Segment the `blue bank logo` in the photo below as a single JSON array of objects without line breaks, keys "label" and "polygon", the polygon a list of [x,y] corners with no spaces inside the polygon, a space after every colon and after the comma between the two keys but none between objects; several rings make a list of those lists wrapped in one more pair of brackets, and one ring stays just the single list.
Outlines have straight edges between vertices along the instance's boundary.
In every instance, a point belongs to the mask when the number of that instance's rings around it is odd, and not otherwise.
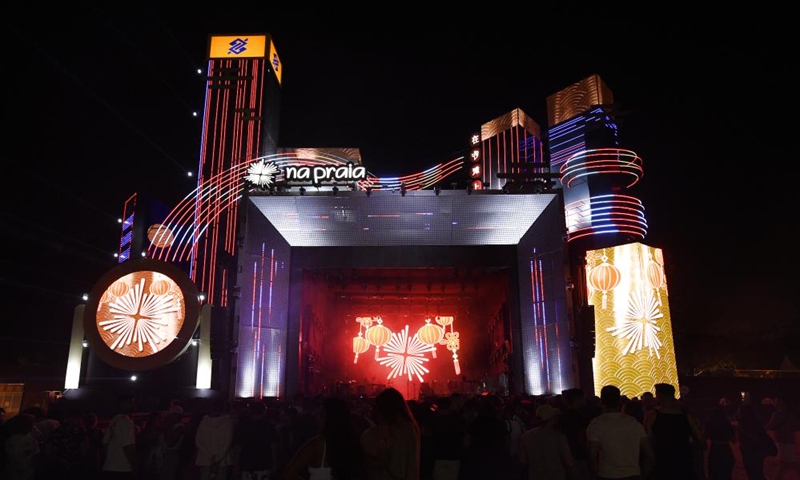
[{"label": "blue bank logo", "polygon": [[247,44],[249,39],[236,38],[234,41],[230,42],[228,52],[230,54],[239,55],[247,50]]},{"label": "blue bank logo", "polygon": [[280,70],[280,62],[278,58],[277,53],[273,53],[272,60],[272,64],[275,72],[278,73]]}]

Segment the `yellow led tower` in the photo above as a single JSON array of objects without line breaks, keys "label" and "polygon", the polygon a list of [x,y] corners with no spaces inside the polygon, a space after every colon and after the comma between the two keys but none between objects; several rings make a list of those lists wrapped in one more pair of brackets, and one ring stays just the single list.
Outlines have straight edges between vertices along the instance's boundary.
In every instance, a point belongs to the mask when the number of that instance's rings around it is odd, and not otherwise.
[{"label": "yellow led tower", "polygon": [[595,354],[593,361],[595,394],[599,395],[602,387],[609,384],[619,387],[623,395],[631,397],[638,396],[647,391],[654,391],[655,383],[670,383],[679,391],[678,378],[662,250],[639,243],[632,243],[613,247],[587,251],[586,258],[587,298],[595,310]]}]

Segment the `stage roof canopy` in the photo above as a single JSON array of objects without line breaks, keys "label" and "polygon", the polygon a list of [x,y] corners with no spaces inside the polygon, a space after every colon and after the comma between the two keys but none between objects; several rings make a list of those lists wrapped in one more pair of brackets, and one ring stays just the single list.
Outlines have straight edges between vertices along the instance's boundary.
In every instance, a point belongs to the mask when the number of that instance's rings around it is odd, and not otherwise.
[{"label": "stage roof canopy", "polygon": [[464,191],[442,190],[438,196],[432,190],[408,191],[404,197],[399,192],[385,191],[372,192],[370,196],[358,191],[340,192],[337,196],[329,192],[308,193],[303,196],[295,194],[249,196],[253,204],[292,247],[408,246],[417,245],[516,245],[548,206],[559,208],[557,194],[468,194]]}]

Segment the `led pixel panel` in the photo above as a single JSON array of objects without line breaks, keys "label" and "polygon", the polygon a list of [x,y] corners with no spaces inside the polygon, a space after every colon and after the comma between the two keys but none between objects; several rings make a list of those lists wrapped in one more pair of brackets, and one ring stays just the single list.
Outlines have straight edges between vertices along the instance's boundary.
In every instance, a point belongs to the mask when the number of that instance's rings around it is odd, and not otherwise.
[{"label": "led pixel panel", "polygon": [[603,385],[614,385],[619,387],[623,395],[638,396],[647,391],[654,392],[655,383],[669,383],[679,391],[678,377],[668,298],[667,282],[664,271],[663,250],[638,243],[632,243],[609,248],[587,251],[586,258],[587,298],[595,310],[595,355],[593,362],[595,392],[598,396]]},{"label": "led pixel panel", "polygon": [[556,194],[520,195],[485,195],[443,191],[438,196],[432,191],[413,191],[403,196],[395,192],[374,192],[368,197],[362,192],[350,192],[346,194],[317,196],[255,196],[250,198],[253,203],[292,247],[380,246],[443,245],[516,245],[548,206],[557,200]]},{"label": "led pixel panel", "polygon": [[84,331],[95,353],[108,364],[125,370],[140,371],[162,366],[172,361],[186,349],[198,323],[198,309],[197,290],[186,274],[173,265],[146,259],[125,262],[109,272],[100,279],[91,292],[84,314]]}]

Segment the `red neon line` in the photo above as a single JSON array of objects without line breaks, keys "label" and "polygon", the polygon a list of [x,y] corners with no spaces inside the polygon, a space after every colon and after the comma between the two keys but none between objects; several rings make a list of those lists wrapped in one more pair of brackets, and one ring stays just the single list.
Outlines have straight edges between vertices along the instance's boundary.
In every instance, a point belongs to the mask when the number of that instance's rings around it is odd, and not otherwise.
[{"label": "red neon line", "polygon": [[[258,328],[256,334],[256,345],[260,345],[261,340],[263,310],[263,299],[259,293],[258,306]],[[261,280],[260,281],[260,291],[263,292],[264,269],[265,257],[265,249],[262,243],[262,248],[260,262],[260,267],[259,271]],[[264,367],[263,354],[262,350],[261,362],[259,364],[259,370],[263,370]],[[263,382],[258,382],[259,388],[259,392],[263,392]],[[254,379],[254,384],[257,384],[257,379]],[[253,349],[257,351],[257,347]],[[254,373],[255,375],[256,369],[255,368]]]},{"label": "red neon line", "polygon": [[[254,390],[255,388],[256,365],[258,365],[257,358],[257,344],[256,339],[257,331],[255,328],[255,318],[254,320],[255,313],[254,309],[257,302],[256,291],[256,287],[258,284],[258,277],[257,262],[253,262],[252,287],[251,306],[250,304],[251,314],[250,322],[251,332],[251,336],[253,340],[253,354],[252,363],[254,379],[253,380]],[[250,392],[252,396],[254,392]],[[263,253],[263,246],[262,248],[262,255]]]},{"label": "red neon line", "polygon": [[540,312],[542,316],[544,329],[544,345],[546,354],[543,360],[546,369],[547,387],[548,391],[552,390],[552,386],[550,373],[549,348],[547,325],[544,309],[544,302],[543,273],[538,261],[538,257],[536,257],[537,262],[535,262],[538,279],[537,280],[537,289],[540,295]]},{"label": "red neon line", "polygon": [[[273,292],[275,276],[275,270],[276,264],[275,253],[274,248],[272,248],[270,258],[270,275],[269,284],[268,315],[268,319],[269,325],[273,325],[272,311],[273,303]],[[262,389],[263,387],[263,381],[262,383]]]},{"label": "red neon line", "polygon": [[[257,102],[257,115],[262,116],[264,107],[263,103],[264,99],[264,95],[261,93],[264,91],[266,78],[265,70],[267,66],[268,62],[261,62],[261,68],[256,82],[253,84],[258,86],[257,87],[255,98],[255,102]],[[258,128],[256,134],[256,151],[258,155],[262,155],[261,142],[260,144],[261,136],[261,129],[263,128],[262,121],[258,120]]]}]

